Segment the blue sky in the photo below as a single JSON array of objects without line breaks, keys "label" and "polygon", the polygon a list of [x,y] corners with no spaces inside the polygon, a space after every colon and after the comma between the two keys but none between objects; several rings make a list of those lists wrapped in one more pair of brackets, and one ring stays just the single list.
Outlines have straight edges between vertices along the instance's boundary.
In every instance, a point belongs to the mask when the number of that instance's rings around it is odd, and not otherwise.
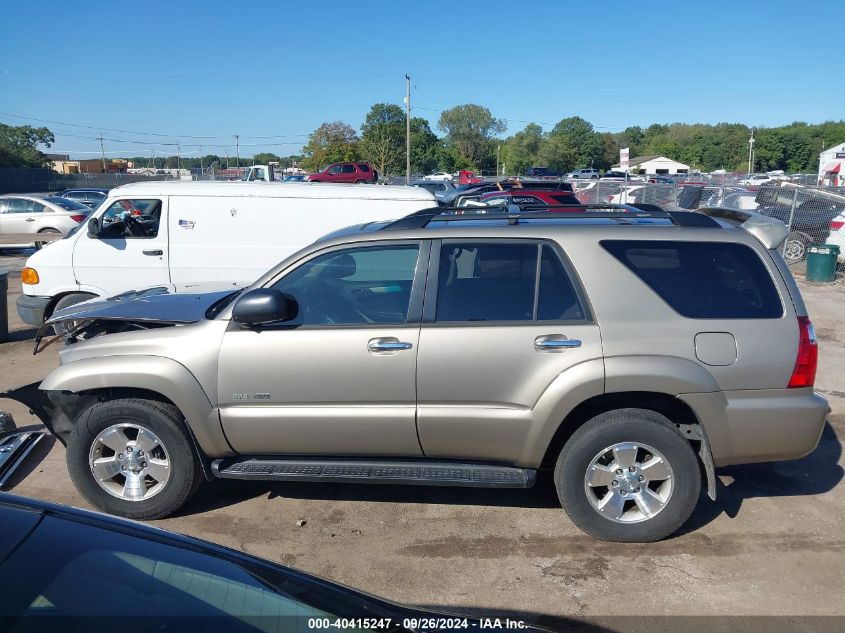
[{"label": "blue sky", "polygon": [[324,121],[342,120],[359,129],[370,105],[377,102],[403,103],[405,72],[412,74],[414,115],[427,117],[435,128],[439,111],[461,103],[480,103],[508,122],[510,134],[532,120],[549,127],[565,116],[578,115],[607,131],[656,122],[739,122],[759,126],[841,119],[845,113],[845,74],[835,26],[843,20],[843,5],[825,0],[805,6],[784,1],[642,3],[607,0],[600,2],[376,2],[187,2],[148,0],[141,2],[39,0],[30,2],[5,0],[0,8],[0,123],[46,125],[56,133],[55,149],[81,156],[100,151],[96,130],[66,125],[70,123],[125,131],[102,131],[108,155],[174,154],[177,136],[187,156],[202,144],[204,153],[234,153],[232,134],[240,134],[241,156],[265,150],[284,155],[298,152],[310,132]]}]

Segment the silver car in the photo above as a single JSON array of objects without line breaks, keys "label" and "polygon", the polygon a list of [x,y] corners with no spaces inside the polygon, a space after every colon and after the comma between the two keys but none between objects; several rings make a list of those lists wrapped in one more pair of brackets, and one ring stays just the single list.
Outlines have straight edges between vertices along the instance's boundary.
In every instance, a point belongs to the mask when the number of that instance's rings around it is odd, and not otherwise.
[{"label": "silver car", "polygon": [[675,532],[689,517],[703,488],[715,499],[715,466],[798,458],[815,449],[825,422],[828,403],[813,390],[817,353],[815,337],[798,289],[777,249],[786,235],[786,226],[774,219],[713,209],[695,213],[616,207],[564,213],[415,214],[392,223],[372,223],[342,231],[291,256],[243,291],[168,293],[163,288],[80,304],[56,313],[37,335],[38,342],[53,323],[67,324],[71,344],[60,352],[60,366],[41,382],[8,395],[28,404],[67,447],[67,465],[74,484],[91,503],[108,512],[139,519],[162,517],[178,509],[206,478],[528,488],[540,477],[552,478],[565,511],[582,530],[608,541],[654,541]]},{"label": "silver car", "polygon": [[[73,200],[59,197],[43,197],[16,194],[0,196],[0,247],[35,247],[40,248],[49,242],[48,236],[54,238],[67,233],[86,220],[92,209]],[[21,241],[25,238],[4,243],[4,235],[32,236],[32,242]]]}]

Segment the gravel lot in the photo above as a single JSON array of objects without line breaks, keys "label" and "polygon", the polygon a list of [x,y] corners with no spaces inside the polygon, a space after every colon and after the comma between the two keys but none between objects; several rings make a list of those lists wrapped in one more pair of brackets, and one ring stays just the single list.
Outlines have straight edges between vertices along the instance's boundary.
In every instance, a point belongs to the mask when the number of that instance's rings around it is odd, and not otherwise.
[{"label": "gravel lot", "polygon": [[[841,438],[845,436],[845,287],[841,284],[818,285],[800,283],[820,340],[820,362],[817,387],[830,401],[832,412],[818,449],[801,461],[723,468],[716,504],[703,499],[687,526],[676,537],[656,544],[628,545],[599,542],[583,534],[569,522],[547,485],[521,491],[315,484],[277,485],[218,482],[206,486],[177,517],[155,522],[159,526],[200,537],[312,572],[392,599],[414,604],[577,617],[627,615],[845,615],[840,591],[845,577],[845,492]],[[0,345],[0,391],[38,380],[57,365],[55,349],[32,358],[32,330],[17,320],[13,302],[20,289],[19,272],[11,274],[8,302],[12,333],[10,342]],[[62,445],[54,444],[12,492],[87,508],[67,477]],[[6,401],[0,404],[14,414],[19,426],[38,422],[19,405]],[[0,251],[0,266],[19,271],[24,259],[9,251]]]}]

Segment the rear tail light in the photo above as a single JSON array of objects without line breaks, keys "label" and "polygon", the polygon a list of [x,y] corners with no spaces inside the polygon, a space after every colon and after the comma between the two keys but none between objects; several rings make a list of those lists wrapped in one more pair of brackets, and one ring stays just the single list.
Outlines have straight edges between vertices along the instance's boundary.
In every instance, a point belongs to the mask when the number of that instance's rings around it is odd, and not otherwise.
[{"label": "rear tail light", "polygon": [[833,231],[837,231],[841,229],[845,226],[845,220],[833,220],[830,224],[830,230]]},{"label": "rear tail light", "polygon": [[808,317],[798,317],[799,333],[799,341],[797,357],[795,367],[787,387],[792,388],[812,387],[814,383],[816,374],[818,357],[818,349],[813,325]]},{"label": "rear tail light", "polygon": [[72,215],[70,216],[72,220],[78,223],[80,223],[84,221],[87,217],[87,215],[81,214],[75,214],[77,215]]}]

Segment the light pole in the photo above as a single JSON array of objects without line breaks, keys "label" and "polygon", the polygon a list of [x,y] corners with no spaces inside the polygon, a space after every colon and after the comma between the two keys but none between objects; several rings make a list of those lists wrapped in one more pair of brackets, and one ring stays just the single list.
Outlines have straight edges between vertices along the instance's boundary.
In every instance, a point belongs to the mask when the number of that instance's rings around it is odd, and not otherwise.
[{"label": "light pole", "polygon": [[498,180],[499,176],[499,168],[500,148],[500,144],[497,144],[496,157],[496,177]]},{"label": "light pole", "polygon": [[236,166],[239,170],[239,135],[234,135],[234,136],[236,143]]},{"label": "light pole", "polygon": [[752,173],[754,160],[753,159],[753,148],[755,140],[754,137],[754,130],[752,127],[751,132],[751,136],[749,140],[749,150],[748,173],[749,176]]},{"label": "light pole", "polygon": [[410,84],[410,77],[407,73],[405,76],[406,80],[406,95],[405,99],[406,103],[406,185],[410,183],[411,174],[410,151],[411,144],[410,135],[410,113],[411,109]]}]

